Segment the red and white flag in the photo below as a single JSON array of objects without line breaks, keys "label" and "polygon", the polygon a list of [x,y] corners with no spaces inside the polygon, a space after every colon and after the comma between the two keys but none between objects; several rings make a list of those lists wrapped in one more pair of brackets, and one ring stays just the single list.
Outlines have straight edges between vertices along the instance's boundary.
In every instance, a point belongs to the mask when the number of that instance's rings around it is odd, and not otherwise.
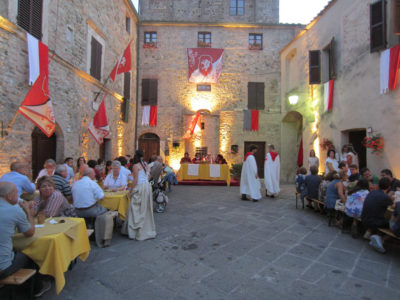
[{"label": "red and white flag", "polygon": [[325,83],[324,84],[324,112],[326,112],[332,110],[333,106],[333,101],[334,83],[334,79],[332,79]]},{"label": "red and white flag", "polygon": [[106,111],[105,102],[106,95],[105,95],[94,117],[91,121],[88,128],[89,131],[98,144],[102,144],[103,143],[103,139],[108,135],[110,131],[109,130],[108,120]]},{"label": "red and white flag", "polygon": [[142,118],[142,122],[140,123],[144,126],[148,126],[149,125],[150,115],[150,107],[148,104],[147,106],[143,106]]},{"label": "red and white flag", "polygon": [[386,50],[381,53],[380,62],[380,93],[382,94],[386,93],[390,90],[395,90],[397,81],[399,67],[400,61],[400,44],[396,46]]},{"label": "red and white flag", "polygon": [[153,105],[151,106],[143,106],[142,120],[141,124],[144,126],[148,126],[155,127],[157,126],[157,105]]},{"label": "red and white flag", "polygon": [[200,119],[200,113],[199,111],[192,117],[192,121],[191,121],[189,126],[185,133],[185,136],[184,134],[183,139],[187,139],[191,138]]},{"label": "red and white flag", "polygon": [[38,127],[49,137],[54,133],[56,127],[54,114],[49,92],[48,79],[49,72],[48,69],[49,64],[48,53],[48,47],[34,37],[27,33],[29,64],[30,69],[29,74],[29,81],[32,86],[18,110],[23,116],[32,122]]},{"label": "red and white flag", "polygon": [[114,81],[117,74],[125,73],[130,71],[131,69],[131,53],[130,44],[132,43],[129,43],[123,54],[119,59],[117,63],[113,69],[110,75],[110,78]]},{"label": "red and white flag", "polygon": [[223,63],[223,55],[224,49],[202,48],[187,48],[188,60],[188,79],[190,83],[217,83],[222,69]]}]

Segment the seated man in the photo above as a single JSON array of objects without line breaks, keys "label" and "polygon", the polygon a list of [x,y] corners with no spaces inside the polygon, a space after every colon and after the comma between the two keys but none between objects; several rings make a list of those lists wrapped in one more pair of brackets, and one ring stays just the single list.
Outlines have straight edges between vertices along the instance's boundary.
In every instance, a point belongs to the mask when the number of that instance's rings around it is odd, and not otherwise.
[{"label": "seated man", "polygon": [[[310,169],[311,174],[306,176],[305,180],[306,192],[306,198],[308,203],[307,206],[308,207],[312,208],[310,199],[319,199],[319,193],[320,185],[322,180],[320,176],[318,176],[318,167],[316,166],[311,166]],[[316,202],[314,205],[314,210],[318,211],[319,209],[318,205]]]},{"label": "seated man", "polygon": [[385,252],[385,251],[381,237],[375,234],[379,228],[388,228],[389,224],[388,220],[385,219],[385,214],[387,210],[387,207],[393,204],[392,199],[386,194],[390,191],[391,183],[388,178],[381,178],[379,181],[379,190],[375,190],[371,191],[365,199],[361,216],[362,223],[364,227],[367,231],[364,237],[368,238],[372,233],[370,245],[380,252]]},{"label": "seated man", "polygon": [[9,182],[13,183],[16,187],[18,191],[18,197],[20,197],[23,192],[28,192],[26,193],[33,194],[35,191],[35,187],[34,183],[31,182],[27,176],[25,176],[25,171],[26,167],[23,163],[19,162],[13,162],[10,166],[10,172],[5,174],[0,178],[0,182]]},{"label": "seated man", "polygon": [[360,179],[364,179],[368,180],[370,186],[370,190],[377,189],[378,187],[379,181],[379,177],[375,175],[372,175],[371,171],[367,168],[364,168],[360,170]]},{"label": "seated man", "polygon": [[187,152],[186,151],[183,158],[182,159],[181,157],[180,164],[187,163],[191,163],[192,161],[193,160],[189,157],[189,153]]},{"label": "seated man", "polygon": [[349,175],[348,172],[349,171],[347,166],[345,162],[340,162],[338,165],[339,171],[343,171]]},{"label": "seated man", "polygon": [[[24,254],[20,252],[13,253],[13,249],[12,238],[15,233],[15,228],[16,228],[27,237],[31,237],[34,235],[35,231],[34,221],[30,211],[28,202],[23,201],[16,205],[18,202],[18,192],[16,186],[9,182],[1,182],[0,185],[0,246],[0,279],[3,279],[22,268],[30,268],[35,267],[33,262]],[[36,281],[39,284],[35,284],[35,296],[38,297],[51,288],[50,282]]]},{"label": "seated man", "polygon": [[73,170],[74,161],[72,157],[67,157],[64,161],[64,165],[65,165],[67,169],[68,175],[66,179],[69,181],[74,178],[74,168]]},{"label": "seated man", "polygon": [[97,182],[98,180],[98,182],[102,180],[102,175],[99,169],[96,168],[97,162],[94,160],[89,160],[87,163],[88,167],[93,169],[95,172],[95,178]]},{"label": "seated man", "polygon": [[127,167],[128,162],[126,158],[124,156],[120,156],[118,159],[118,160],[121,164],[121,167],[120,172],[128,178],[128,180],[134,181],[133,180],[132,173]]},{"label": "seated man", "polygon": [[54,180],[55,189],[60,191],[63,196],[67,199],[69,203],[73,204],[72,192],[71,188],[67,180],[68,172],[66,167],[65,164],[61,164],[63,165],[57,165],[53,177],[52,175],[53,182]]},{"label": "seated man", "polygon": [[349,166],[350,174],[349,179],[348,177],[349,182],[355,182],[359,180],[360,178],[359,169],[358,171],[358,166],[356,164],[352,164]]},{"label": "seated man", "polygon": [[38,179],[43,176],[49,176],[51,177],[54,173],[56,166],[56,162],[52,159],[47,159],[44,164],[44,169],[42,169],[39,173],[37,178],[36,179],[36,183]]},{"label": "seated man", "polygon": [[[87,218],[96,218],[94,226],[95,230],[95,236],[97,245],[100,247],[106,246],[111,241],[113,228],[113,221],[112,216],[108,216],[107,209],[100,205],[98,202],[104,198],[104,193],[98,184],[94,181],[95,177],[95,173],[92,168],[88,168],[83,171],[82,178],[74,183],[72,187],[72,191],[76,213],[78,217]],[[86,224],[90,227],[92,224]]]},{"label": "seated man", "polygon": [[397,191],[397,188],[400,188],[400,182],[398,179],[394,178],[392,173],[391,170],[387,169],[385,169],[381,171],[381,178],[388,178],[390,181],[390,189],[389,196],[393,196],[395,194],[393,193]]},{"label": "seated man", "polygon": [[104,189],[111,189],[112,191],[125,190],[128,184],[128,181],[126,176],[120,171],[121,169],[121,164],[118,160],[114,160],[112,163],[112,170],[106,177],[104,181]]}]

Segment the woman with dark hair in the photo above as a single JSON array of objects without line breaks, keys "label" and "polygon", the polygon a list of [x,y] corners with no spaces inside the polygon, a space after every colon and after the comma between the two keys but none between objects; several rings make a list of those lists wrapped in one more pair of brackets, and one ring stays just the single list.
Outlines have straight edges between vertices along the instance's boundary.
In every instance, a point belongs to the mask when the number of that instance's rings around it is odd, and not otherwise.
[{"label": "woman with dark hair", "polygon": [[329,149],[327,154],[327,158],[325,162],[325,175],[326,175],[330,172],[334,171],[338,171],[338,162],[335,158],[336,153],[335,150],[331,149]]},{"label": "woman with dark hair", "polygon": [[32,208],[33,215],[44,214],[46,218],[59,216],[76,217],[75,209],[58,190],[55,190],[55,186],[54,182],[50,176],[44,176],[39,178],[37,184],[40,194],[34,198],[34,204]]},{"label": "woman with dark hair", "polygon": [[346,215],[352,218],[360,218],[361,216],[362,211],[365,198],[366,198],[369,193],[369,184],[368,180],[364,179],[360,179],[357,183],[355,187],[350,191],[346,201],[345,210]]},{"label": "woman with dark hair", "polygon": [[108,160],[106,163],[105,168],[105,176],[107,176],[112,169],[112,161]]},{"label": "woman with dark hair", "polygon": [[134,163],[132,171],[134,180],[130,190],[131,198],[129,209],[122,229],[122,233],[127,234],[130,239],[143,240],[155,238],[156,234],[153,212],[152,188],[149,182],[149,168],[143,161],[143,157],[144,155],[142,150],[137,150],[133,159],[133,163]]},{"label": "woman with dark hair", "polygon": [[80,168],[82,164],[86,164],[86,161],[84,157],[79,157],[77,160],[77,169],[76,167],[77,173]]}]

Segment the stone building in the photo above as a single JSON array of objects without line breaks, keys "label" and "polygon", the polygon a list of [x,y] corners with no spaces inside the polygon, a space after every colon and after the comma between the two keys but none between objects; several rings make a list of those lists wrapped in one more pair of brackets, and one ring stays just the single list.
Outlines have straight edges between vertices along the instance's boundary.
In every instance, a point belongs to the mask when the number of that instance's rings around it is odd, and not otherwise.
[{"label": "stone building", "polygon": [[[51,157],[61,163],[66,156],[93,158],[102,157],[108,159],[119,155],[133,152],[135,136],[136,65],[137,60],[136,49],[138,18],[136,11],[129,0],[52,1],[48,0],[30,1],[0,0],[0,109],[1,113],[0,174],[8,171],[10,161],[16,159],[24,160],[32,165],[34,175],[42,166],[44,159]],[[29,69],[26,36],[26,31],[33,34],[49,47],[49,87],[57,126],[55,134],[48,139],[39,129],[21,115],[17,116],[11,128],[7,129],[29,89],[28,80]],[[107,94],[106,105],[111,133],[103,145],[99,146],[89,134],[88,129],[89,122],[94,116],[96,107],[93,103],[98,93],[104,88]],[[107,78],[129,41],[132,41],[132,72],[118,75],[114,84]],[[101,97],[97,97],[97,104]]]},{"label": "stone building", "polygon": [[[294,38],[301,28],[295,25],[279,24],[279,0],[224,1],[176,0],[142,0],[140,4],[139,50],[138,143],[148,154],[161,153],[175,170],[179,168],[179,161],[186,150],[192,158],[196,152],[208,153],[214,156],[220,152],[230,163],[241,162],[246,148],[253,143],[259,145],[259,166],[263,166],[267,142],[279,146],[281,141],[281,89],[280,85],[281,69],[279,51]],[[207,47],[224,49],[222,70],[218,83],[198,84],[188,82],[188,65],[187,48]],[[153,103],[158,106],[157,126],[152,127],[140,125],[145,95],[148,97],[150,83],[153,93]],[[259,115],[259,131],[243,131],[244,111],[250,108],[250,103],[254,101],[257,96]],[[199,111],[201,112],[200,125],[190,139],[182,139],[194,116]],[[248,93],[253,86],[258,86],[257,95]]]},{"label": "stone building", "polygon": [[[400,120],[400,87],[385,94],[380,94],[380,59],[382,51],[400,43],[400,2],[393,0],[384,1],[378,0],[332,0],[324,10],[280,52],[281,62],[282,144],[282,179],[290,180],[295,172],[297,155],[301,138],[304,146],[304,161],[307,162],[309,151],[313,147],[319,156],[322,165],[326,158],[326,151],[319,146],[323,139],[330,139],[339,151],[344,144],[351,143],[358,152],[360,167],[368,166],[372,172],[378,174],[382,168],[391,168],[396,176],[400,176],[400,154],[399,150]],[[373,154],[371,150],[363,147],[361,143],[364,138],[377,136],[379,133],[384,139],[384,152],[380,155]],[[333,110],[324,112],[324,82],[334,79]],[[294,100],[295,104],[289,104],[289,96],[295,96]]]}]

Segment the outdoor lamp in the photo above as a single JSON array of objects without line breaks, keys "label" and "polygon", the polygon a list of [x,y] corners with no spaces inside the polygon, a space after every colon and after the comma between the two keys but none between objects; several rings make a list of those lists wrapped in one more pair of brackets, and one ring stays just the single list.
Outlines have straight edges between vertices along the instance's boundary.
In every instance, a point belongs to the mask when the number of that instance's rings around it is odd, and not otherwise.
[{"label": "outdoor lamp", "polygon": [[288,97],[289,103],[292,105],[296,105],[298,103],[298,99],[299,99],[298,95],[292,95]]}]

